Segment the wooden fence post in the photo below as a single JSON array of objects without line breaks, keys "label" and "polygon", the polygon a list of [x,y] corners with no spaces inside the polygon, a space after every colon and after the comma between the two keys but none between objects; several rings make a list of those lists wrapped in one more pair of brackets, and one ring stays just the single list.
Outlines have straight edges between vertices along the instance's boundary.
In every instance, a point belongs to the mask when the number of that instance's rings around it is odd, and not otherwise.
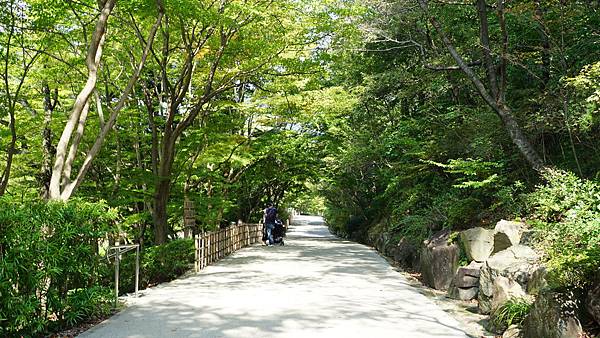
[{"label": "wooden fence post", "polygon": [[194,242],[195,254],[195,272],[199,272],[200,268],[199,269],[200,262],[199,264],[200,259],[199,254],[199,248],[198,237],[199,236],[195,235],[193,237]]},{"label": "wooden fence post", "polygon": [[193,237],[194,230],[196,223],[195,217],[196,215],[193,201],[189,197],[186,192],[184,195],[184,237],[186,238]]},{"label": "wooden fence post", "polygon": [[250,244],[250,230],[248,224],[244,224],[244,226],[246,234],[246,245],[249,246]]},{"label": "wooden fence post", "polygon": [[208,259],[207,264],[211,264],[212,262],[212,250],[214,245],[212,241],[213,238],[212,233],[209,233],[208,240],[208,247],[207,245],[208,253]]},{"label": "wooden fence post", "polygon": [[200,269],[204,269],[205,265],[204,261],[205,259],[205,251],[204,253],[205,245],[205,236],[203,231],[200,238],[201,250],[200,255],[201,260],[200,261]]}]

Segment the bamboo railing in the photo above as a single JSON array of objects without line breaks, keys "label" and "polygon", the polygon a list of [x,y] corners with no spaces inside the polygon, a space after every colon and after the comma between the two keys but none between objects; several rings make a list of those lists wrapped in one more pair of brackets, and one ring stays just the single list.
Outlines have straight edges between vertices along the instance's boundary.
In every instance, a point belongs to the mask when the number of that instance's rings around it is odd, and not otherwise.
[{"label": "bamboo railing", "polygon": [[262,224],[253,224],[239,223],[237,224],[217,231],[204,233],[194,236],[195,250],[195,270],[198,272],[207,266],[219,260],[240,249],[262,241]]}]

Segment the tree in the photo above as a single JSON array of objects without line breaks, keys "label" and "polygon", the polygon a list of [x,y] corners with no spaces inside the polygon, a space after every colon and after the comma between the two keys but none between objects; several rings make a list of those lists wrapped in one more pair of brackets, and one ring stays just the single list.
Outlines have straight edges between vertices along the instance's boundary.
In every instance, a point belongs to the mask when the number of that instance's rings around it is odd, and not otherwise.
[{"label": "tree", "polygon": [[161,0],[157,0],[158,15],[155,22],[150,31],[147,39],[140,41],[143,51],[126,86],[123,90],[117,103],[111,110],[111,114],[102,127],[93,145],[87,153],[75,178],[71,180],[71,172],[83,135],[90,107],[90,99],[95,90],[100,66],[109,18],[115,6],[116,0],[107,0],[98,3],[100,12],[98,19],[89,44],[86,59],[88,74],[86,82],[75,100],[71,114],[64,128],[56,148],[55,159],[49,186],[49,199],[67,200],[83,181],[86,174],[90,167],[92,162],[100,150],[108,132],[113,128],[120,110],[125,106],[126,102],[138,79],[152,46],[155,35],[162,21],[164,6]]},{"label": "tree", "polygon": [[[0,97],[0,108],[8,113],[9,120],[7,124],[10,135],[10,140],[7,145],[5,166],[0,176],[0,196],[4,195],[8,185],[14,157],[17,151],[17,141],[18,137],[16,116],[17,106],[21,101],[22,90],[28,75],[40,53],[39,51],[30,51],[27,30],[30,23],[28,19],[27,7],[21,2],[14,0],[2,0],[0,4],[2,11],[0,15],[0,56],[3,70],[0,75],[2,93]],[[0,118],[4,118],[4,112],[1,113]]]},{"label": "tree", "polygon": [[504,15],[504,0],[497,0],[497,14],[501,32],[502,47],[498,65],[492,58],[492,48],[490,44],[490,40],[487,5],[485,0],[477,0],[476,5],[479,21],[479,39],[487,83],[487,87],[460,54],[452,42],[447,36],[438,20],[430,11],[427,0],[418,0],[419,5],[439,36],[450,54],[462,72],[467,76],[483,99],[501,119],[513,142],[534,170],[542,170],[545,166],[540,156],[525,135],[505,100],[507,87],[507,61],[508,35]]},{"label": "tree", "polygon": [[[155,75],[147,81],[144,89],[153,137],[152,162],[156,177],[152,212],[155,225],[155,241],[162,244],[166,241],[168,232],[167,215],[167,206],[173,182],[173,166],[177,153],[177,144],[190,128],[194,127],[198,117],[205,118],[217,110],[219,100],[226,98],[225,94],[242,84],[250,82],[261,72],[277,65],[277,59],[304,36],[291,25],[295,22],[288,16],[294,5],[287,1],[278,2],[257,0],[248,2],[227,1],[202,3],[191,2],[177,8],[171,8],[163,25],[162,50],[153,52]],[[176,51],[183,51],[182,55],[172,55]],[[155,106],[166,107],[157,112]],[[161,131],[155,119],[160,119]]]}]

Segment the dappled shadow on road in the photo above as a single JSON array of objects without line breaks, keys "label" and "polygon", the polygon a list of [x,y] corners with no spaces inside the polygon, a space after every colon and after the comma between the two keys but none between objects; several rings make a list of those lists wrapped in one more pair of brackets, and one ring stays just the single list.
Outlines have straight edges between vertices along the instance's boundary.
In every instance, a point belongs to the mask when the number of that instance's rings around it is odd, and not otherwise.
[{"label": "dappled shadow on road", "polygon": [[[205,305],[201,307],[166,301],[162,302],[152,302],[144,307],[130,308],[131,318],[138,325],[152,326],[154,322],[161,325],[154,329],[155,337],[300,337],[333,337],[342,334],[346,337],[373,336],[379,333],[387,337],[390,332],[372,326],[373,322],[393,321],[402,327],[402,337],[460,337],[462,333],[454,327],[429,316],[413,311],[400,311],[391,304],[375,313],[369,309],[365,310],[344,311],[348,308],[355,308],[354,304],[348,304],[348,297],[333,296],[327,299],[329,304],[314,312],[308,313],[302,309],[289,309],[282,313],[273,314],[268,310],[263,314],[247,311],[228,304],[221,306],[217,304]],[[391,311],[395,312],[393,316],[385,315]],[[262,304],[267,309],[268,301]],[[273,301],[286,301],[273,299]]]},{"label": "dappled shadow on road", "polygon": [[334,337],[340,336],[347,337],[466,337],[454,321],[422,295],[418,293],[382,258],[365,246],[333,237],[324,226],[311,225],[312,220],[295,226],[289,235],[285,246],[255,246],[238,252],[199,273],[156,288],[137,301],[135,305],[89,333],[89,337]]}]

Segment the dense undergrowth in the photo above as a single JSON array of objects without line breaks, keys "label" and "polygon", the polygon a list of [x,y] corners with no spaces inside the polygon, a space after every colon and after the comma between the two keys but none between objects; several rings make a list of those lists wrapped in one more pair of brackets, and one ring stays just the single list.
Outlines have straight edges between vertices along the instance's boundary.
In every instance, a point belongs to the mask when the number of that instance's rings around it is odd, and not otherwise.
[{"label": "dense undergrowth", "polygon": [[[114,282],[113,264],[103,257],[114,230],[118,215],[104,203],[90,203],[75,199],[69,203],[55,202],[50,203],[40,202],[16,203],[16,201],[5,198],[0,201],[0,336],[6,337],[21,336],[42,336],[50,332],[56,332],[89,320],[105,316],[113,310]],[[194,258],[193,240],[176,240],[160,246],[147,247],[142,253],[140,268],[140,284],[141,288],[176,278],[189,269]],[[121,267],[121,292],[134,290],[135,254],[126,254]]]},{"label": "dense undergrowth", "polygon": [[546,184],[541,185],[532,193],[528,197],[532,209],[530,214],[526,215],[533,227],[538,230],[538,249],[545,254],[545,258],[549,269],[549,281],[551,287],[562,289],[580,289],[588,287],[600,277],[600,182],[582,179],[571,173],[552,170],[545,173]]}]

